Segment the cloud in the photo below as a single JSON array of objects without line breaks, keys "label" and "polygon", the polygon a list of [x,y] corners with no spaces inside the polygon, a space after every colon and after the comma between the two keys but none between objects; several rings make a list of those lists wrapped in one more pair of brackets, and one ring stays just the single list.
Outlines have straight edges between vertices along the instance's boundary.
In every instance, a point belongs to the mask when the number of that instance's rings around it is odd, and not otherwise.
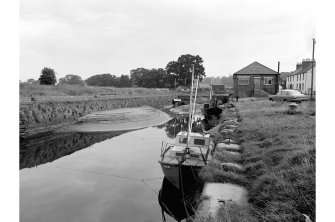
[{"label": "cloud", "polygon": [[[205,60],[206,73],[213,75],[226,75],[234,70],[246,65],[247,61],[254,62],[258,57],[266,62],[272,61],[276,63],[279,57],[284,58],[286,53],[288,58],[311,49],[303,42],[309,38],[312,32],[305,30],[313,20],[312,10],[307,2],[299,1],[290,2],[278,1],[208,1],[140,0],[100,0],[96,1],[82,0],[67,1],[63,0],[27,0],[21,1],[20,10],[20,64],[21,68],[20,79],[30,78],[31,73],[38,73],[44,64],[51,66],[63,76],[69,73],[80,73],[84,79],[94,74],[109,72],[117,75],[129,73],[130,69],[141,67],[151,68],[156,67],[164,67],[169,61],[176,60],[180,55],[185,53],[198,54]],[[219,61],[230,61],[223,68]]]}]

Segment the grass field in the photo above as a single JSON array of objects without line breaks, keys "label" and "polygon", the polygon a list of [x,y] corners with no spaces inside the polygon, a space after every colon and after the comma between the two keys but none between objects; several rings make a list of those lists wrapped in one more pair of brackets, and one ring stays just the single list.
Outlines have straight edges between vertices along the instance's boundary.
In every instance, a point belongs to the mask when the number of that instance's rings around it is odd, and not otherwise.
[{"label": "grass field", "polygon": [[54,86],[50,85],[40,85],[21,83],[20,86],[20,96],[67,96],[74,96],[97,95],[101,94],[116,95],[148,95],[163,94],[167,94],[166,90],[157,89],[139,88],[126,88],[104,87],[85,86],[75,85],[62,85],[58,86],[58,85]]},{"label": "grass field", "polygon": [[119,97],[123,96],[127,97],[132,96],[139,96],[162,95],[168,95],[175,92],[171,92],[167,89],[159,89],[137,88],[126,88],[104,87],[83,86],[77,85],[62,85],[58,86],[31,84],[24,83],[20,83],[20,101],[28,101],[33,97],[40,101],[49,99],[54,100],[65,100],[70,99],[75,96],[77,99],[89,97]]},{"label": "grass field", "polygon": [[[218,152],[215,154],[213,162],[205,167],[202,172],[202,176],[205,180],[215,182],[230,182],[244,186],[248,189],[250,206],[248,209],[243,209],[236,206],[232,208],[227,206],[220,210],[220,214],[229,216],[228,220],[225,216],[205,221],[301,221],[305,221],[303,214],[308,215],[314,222],[315,218],[315,116],[315,101],[310,101],[301,103],[298,108],[298,112],[294,115],[287,114],[288,104],[271,102],[266,100],[248,99],[242,99],[236,104],[241,122],[237,135],[239,141],[242,149],[242,153],[241,157],[235,160]],[[242,164],[245,170],[243,173],[230,171],[228,172],[220,170],[220,164],[227,161],[232,161]],[[237,209],[244,214],[239,215],[235,213]]]}]

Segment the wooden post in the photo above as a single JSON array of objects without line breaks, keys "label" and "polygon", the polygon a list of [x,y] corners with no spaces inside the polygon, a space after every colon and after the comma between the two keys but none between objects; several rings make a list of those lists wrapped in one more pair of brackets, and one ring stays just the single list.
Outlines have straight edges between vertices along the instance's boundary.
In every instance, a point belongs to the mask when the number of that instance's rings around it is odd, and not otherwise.
[{"label": "wooden post", "polygon": [[313,83],[314,69],[314,50],[315,44],[315,40],[313,37],[313,44],[312,59],[312,69],[311,84],[311,100],[313,96]]},{"label": "wooden post", "polygon": [[276,92],[275,92],[276,94],[279,90],[279,88],[280,82],[279,84],[280,74],[280,63],[278,60],[278,69],[277,73],[278,71],[277,82]]}]

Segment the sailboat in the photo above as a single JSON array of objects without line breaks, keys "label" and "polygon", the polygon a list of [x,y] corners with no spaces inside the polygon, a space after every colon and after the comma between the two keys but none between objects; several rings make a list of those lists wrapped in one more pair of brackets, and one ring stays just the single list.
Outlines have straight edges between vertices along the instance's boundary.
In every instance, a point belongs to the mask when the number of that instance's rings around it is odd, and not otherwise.
[{"label": "sailboat", "polygon": [[[192,132],[192,122],[195,111],[195,107],[197,92],[197,87],[196,85],[194,100],[193,96],[194,66],[193,65],[192,74],[192,80],[190,94],[189,115],[188,128],[187,132],[183,131],[179,132],[176,136],[174,144],[170,144],[162,141],[161,154],[159,162],[166,178],[175,186],[179,189],[181,187],[182,189],[183,182],[191,181],[198,178],[198,174],[202,167],[204,167],[212,157],[212,153],[214,148],[214,143],[210,135],[211,134],[205,134],[194,132]],[[199,82],[199,77],[197,80],[197,86]]]}]

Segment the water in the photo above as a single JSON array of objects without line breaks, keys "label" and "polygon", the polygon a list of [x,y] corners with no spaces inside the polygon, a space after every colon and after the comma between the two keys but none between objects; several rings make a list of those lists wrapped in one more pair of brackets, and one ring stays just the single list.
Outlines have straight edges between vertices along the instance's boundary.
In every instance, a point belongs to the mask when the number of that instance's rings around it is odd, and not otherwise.
[{"label": "water", "polygon": [[97,133],[85,134],[81,133],[69,134],[58,134],[43,138],[22,142],[20,152],[20,220],[26,222],[57,222],[61,221],[72,222],[136,221],[161,221],[161,210],[158,200],[158,193],[161,188],[164,176],[158,163],[160,153],[161,141],[173,142],[173,138],[182,128],[186,129],[187,123],[185,119],[176,118],[162,125],[129,132]]}]

